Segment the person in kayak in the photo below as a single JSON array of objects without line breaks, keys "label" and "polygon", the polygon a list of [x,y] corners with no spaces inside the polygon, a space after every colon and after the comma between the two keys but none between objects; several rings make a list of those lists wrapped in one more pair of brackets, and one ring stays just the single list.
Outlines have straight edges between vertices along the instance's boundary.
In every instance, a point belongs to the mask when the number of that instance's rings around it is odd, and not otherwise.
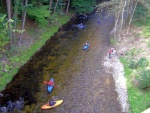
[{"label": "person in kayak", "polygon": [[54,82],[50,80],[48,83],[48,85],[54,86]]},{"label": "person in kayak", "polygon": [[85,45],[86,46],[89,44],[86,42]]},{"label": "person in kayak", "polygon": [[56,102],[54,100],[50,100],[49,102],[49,106],[54,106]]},{"label": "person in kayak", "polygon": [[100,24],[100,19],[98,19],[98,24]]}]

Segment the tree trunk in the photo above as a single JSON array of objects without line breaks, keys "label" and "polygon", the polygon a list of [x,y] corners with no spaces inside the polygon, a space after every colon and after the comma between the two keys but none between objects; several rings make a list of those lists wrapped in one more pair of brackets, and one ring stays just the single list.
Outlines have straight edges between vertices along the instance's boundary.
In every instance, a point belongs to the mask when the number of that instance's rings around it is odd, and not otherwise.
[{"label": "tree trunk", "polygon": [[10,9],[11,17],[13,17],[13,7],[12,0],[10,0]]},{"label": "tree trunk", "polygon": [[[18,13],[19,2],[20,1],[16,0],[15,0],[14,4],[15,2],[14,13],[14,30],[16,30],[17,23],[18,17],[17,19]],[[14,31],[13,35],[14,39],[14,43],[15,43],[16,35],[16,31]]]},{"label": "tree trunk", "polygon": [[[26,8],[28,1],[29,0],[26,0],[25,3],[25,8],[23,12],[23,15],[22,20],[23,18],[22,23],[22,30],[24,30],[25,23],[26,19]],[[23,31],[20,36],[20,38],[18,44],[19,46],[21,43],[22,38],[23,34]]]},{"label": "tree trunk", "polygon": [[116,14],[115,21],[114,34],[114,38],[117,38],[117,29],[119,18],[119,12]]},{"label": "tree trunk", "polygon": [[66,16],[68,13],[69,6],[70,4],[70,0],[68,0],[68,2],[66,12]]},{"label": "tree trunk", "polygon": [[10,36],[10,46],[12,46],[12,32],[10,18],[11,20],[11,7],[10,3],[11,5],[10,1],[12,0],[6,0],[7,6],[8,20],[8,24]]},{"label": "tree trunk", "polygon": [[57,6],[59,0],[57,0],[56,5],[55,3],[54,13],[55,13]]},{"label": "tree trunk", "polygon": [[127,30],[127,35],[129,33],[129,29],[130,29],[131,22],[133,18],[134,13],[138,2],[138,0],[137,0],[134,6],[134,7],[131,17],[129,21],[128,29]]},{"label": "tree trunk", "polygon": [[120,36],[122,29],[122,28],[124,21],[124,14],[126,13],[124,13],[127,2],[127,0],[125,0],[123,4],[122,2],[123,6],[122,4],[123,8],[122,6],[121,17],[120,25],[119,32],[119,37],[118,35],[119,39],[119,43],[121,40],[121,36]]},{"label": "tree trunk", "polygon": [[53,0],[50,0],[49,7],[49,11],[51,11],[51,7],[53,2]]}]

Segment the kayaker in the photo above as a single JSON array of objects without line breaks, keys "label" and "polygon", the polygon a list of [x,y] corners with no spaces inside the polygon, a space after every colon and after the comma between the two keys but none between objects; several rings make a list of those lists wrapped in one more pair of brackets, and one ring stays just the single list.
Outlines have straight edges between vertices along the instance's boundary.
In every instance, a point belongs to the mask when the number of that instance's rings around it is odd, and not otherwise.
[{"label": "kayaker", "polygon": [[55,105],[56,102],[54,100],[50,100],[49,103],[50,107],[51,106]]},{"label": "kayaker", "polygon": [[87,46],[88,44],[86,41],[85,45]]},{"label": "kayaker", "polygon": [[48,85],[54,86],[54,82],[50,80],[48,83]]},{"label": "kayaker", "polygon": [[98,19],[98,24],[100,24],[100,19]]}]

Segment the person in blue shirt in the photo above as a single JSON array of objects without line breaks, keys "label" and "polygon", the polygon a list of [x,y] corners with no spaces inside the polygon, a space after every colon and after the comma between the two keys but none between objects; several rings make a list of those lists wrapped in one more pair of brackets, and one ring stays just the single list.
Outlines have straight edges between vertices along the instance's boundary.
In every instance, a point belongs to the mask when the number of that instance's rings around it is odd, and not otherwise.
[{"label": "person in blue shirt", "polygon": [[49,102],[49,106],[54,106],[56,102],[54,100],[50,100]]}]

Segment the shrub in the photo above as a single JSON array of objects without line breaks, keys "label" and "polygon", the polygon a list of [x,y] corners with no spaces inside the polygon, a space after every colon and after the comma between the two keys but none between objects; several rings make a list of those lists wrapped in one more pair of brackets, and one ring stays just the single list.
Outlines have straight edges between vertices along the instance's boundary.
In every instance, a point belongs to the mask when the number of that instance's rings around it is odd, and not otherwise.
[{"label": "shrub", "polygon": [[149,64],[148,60],[145,58],[140,58],[138,62],[137,63],[138,67],[147,67]]},{"label": "shrub", "polygon": [[138,79],[139,84],[139,88],[143,89],[150,88],[150,70],[143,70],[141,73],[139,78]]},{"label": "shrub", "polygon": [[1,17],[0,18],[0,52],[6,52],[6,49],[3,47],[8,44],[9,44],[10,39],[8,33],[8,28],[5,26],[7,26],[7,22],[5,20],[6,15],[5,15]]},{"label": "shrub", "polygon": [[41,27],[47,26],[48,24],[48,19],[50,15],[50,13],[48,9],[48,6],[43,6],[39,7],[36,7],[28,9],[28,12],[27,10],[29,18],[36,21]]},{"label": "shrub", "polygon": [[129,68],[134,69],[136,69],[138,67],[136,62],[135,61],[131,61],[129,65]]},{"label": "shrub", "polygon": [[117,40],[113,37],[110,37],[110,44],[112,45],[116,45],[117,44]]}]

